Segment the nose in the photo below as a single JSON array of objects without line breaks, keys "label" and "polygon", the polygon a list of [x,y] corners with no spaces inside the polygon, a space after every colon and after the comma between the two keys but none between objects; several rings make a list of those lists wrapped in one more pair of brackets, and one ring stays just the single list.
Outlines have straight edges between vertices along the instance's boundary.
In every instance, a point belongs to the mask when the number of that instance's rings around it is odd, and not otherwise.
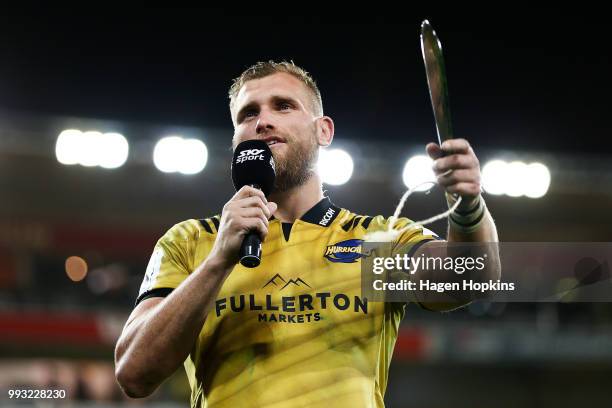
[{"label": "nose", "polygon": [[270,119],[269,115],[262,110],[256,123],[256,132],[257,134],[264,133],[269,130],[275,129],[271,122]]}]

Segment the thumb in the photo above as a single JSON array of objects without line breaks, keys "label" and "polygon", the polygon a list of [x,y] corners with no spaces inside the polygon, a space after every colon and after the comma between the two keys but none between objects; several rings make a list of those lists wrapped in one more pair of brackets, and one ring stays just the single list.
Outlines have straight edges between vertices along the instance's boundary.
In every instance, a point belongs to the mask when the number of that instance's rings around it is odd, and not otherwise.
[{"label": "thumb", "polygon": [[277,209],[277,204],[273,202],[269,202],[268,201],[267,206],[271,214],[274,214]]},{"label": "thumb", "polygon": [[435,160],[443,156],[444,152],[443,151],[438,144],[431,142],[433,143],[428,143],[426,147],[426,151],[429,156],[432,160]]}]

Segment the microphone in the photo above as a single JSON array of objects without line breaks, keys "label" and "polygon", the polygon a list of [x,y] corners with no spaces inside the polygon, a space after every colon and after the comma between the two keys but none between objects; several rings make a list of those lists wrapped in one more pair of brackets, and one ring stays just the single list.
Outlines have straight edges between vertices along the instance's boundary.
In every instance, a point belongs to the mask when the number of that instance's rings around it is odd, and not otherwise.
[{"label": "microphone", "polygon": [[[246,185],[256,188],[262,191],[266,197],[270,194],[274,186],[275,174],[275,165],[271,150],[267,144],[261,140],[249,140],[241,143],[235,149],[231,167],[232,178],[235,189],[238,190]],[[256,231],[250,231],[245,237],[242,243],[239,254],[240,262],[243,266],[250,268],[257,267],[261,261],[261,239]]]}]

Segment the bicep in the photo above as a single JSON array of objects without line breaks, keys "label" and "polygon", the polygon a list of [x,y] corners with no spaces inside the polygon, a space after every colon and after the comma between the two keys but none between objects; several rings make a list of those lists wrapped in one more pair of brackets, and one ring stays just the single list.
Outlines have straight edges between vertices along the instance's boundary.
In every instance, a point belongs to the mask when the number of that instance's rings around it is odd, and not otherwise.
[{"label": "bicep", "polygon": [[161,297],[151,297],[145,299],[138,303],[136,307],[132,311],[124,327],[124,331],[135,321],[143,318],[155,308],[165,298]]},{"label": "bicep", "polygon": [[116,345],[115,354],[115,360],[118,362],[122,357],[128,348],[139,326],[153,310],[164,298],[159,297],[145,299],[138,303],[136,307],[132,311],[125,324]]}]

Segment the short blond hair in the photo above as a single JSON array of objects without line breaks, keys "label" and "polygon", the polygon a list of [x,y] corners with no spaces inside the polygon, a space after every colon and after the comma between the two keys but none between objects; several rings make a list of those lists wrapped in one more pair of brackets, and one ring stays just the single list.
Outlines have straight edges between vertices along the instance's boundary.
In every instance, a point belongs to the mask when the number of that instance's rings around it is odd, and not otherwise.
[{"label": "short blond hair", "polygon": [[312,109],[316,116],[323,116],[323,110],[321,94],[315,82],[308,72],[298,66],[292,61],[289,62],[285,61],[277,62],[270,60],[266,62],[258,62],[245,70],[240,76],[234,79],[228,93],[230,100],[230,111],[233,112],[235,101],[240,90],[247,81],[263,78],[278,73],[286,73],[292,75],[306,85],[312,96]]}]

